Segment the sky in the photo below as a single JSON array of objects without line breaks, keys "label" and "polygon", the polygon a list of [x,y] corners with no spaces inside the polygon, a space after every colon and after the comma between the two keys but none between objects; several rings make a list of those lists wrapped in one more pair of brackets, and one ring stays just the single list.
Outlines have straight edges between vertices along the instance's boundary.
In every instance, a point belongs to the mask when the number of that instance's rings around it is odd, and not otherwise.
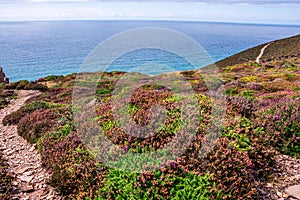
[{"label": "sky", "polygon": [[285,24],[293,24],[300,25],[300,0],[226,0],[142,0],[0,0],[0,21],[62,20],[172,20],[195,21],[231,22],[252,23]]}]

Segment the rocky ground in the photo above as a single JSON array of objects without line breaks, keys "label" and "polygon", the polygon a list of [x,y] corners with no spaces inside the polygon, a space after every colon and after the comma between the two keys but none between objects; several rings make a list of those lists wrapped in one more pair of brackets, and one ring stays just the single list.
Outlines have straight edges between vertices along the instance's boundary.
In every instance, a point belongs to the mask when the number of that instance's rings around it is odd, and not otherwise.
[{"label": "rocky ground", "polygon": [[6,108],[0,110],[0,148],[3,152],[4,156],[7,160],[9,168],[8,167],[9,173],[14,174],[15,180],[13,183],[11,195],[10,199],[33,199],[31,200],[40,199],[61,199],[61,197],[56,193],[52,187],[46,184],[50,176],[50,174],[42,167],[41,158],[36,148],[25,141],[22,137],[18,136],[16,126],[3,126],[2,121],[5,116],[17,110],[24,104],[26,100],[35,95],[40,93],[36,91],[19,91],[19,98],[10,103]]},{"label": "rocky ground", "polygon": [[285,155],[279,155],[276,157],[277,163],[277,168],[274,174],[274,179],[271,183],[267,183],[265,191],[266,195],[266,199],[270,199],[287,200],[296,200],[300,199],[300,159],[296,159]]}]

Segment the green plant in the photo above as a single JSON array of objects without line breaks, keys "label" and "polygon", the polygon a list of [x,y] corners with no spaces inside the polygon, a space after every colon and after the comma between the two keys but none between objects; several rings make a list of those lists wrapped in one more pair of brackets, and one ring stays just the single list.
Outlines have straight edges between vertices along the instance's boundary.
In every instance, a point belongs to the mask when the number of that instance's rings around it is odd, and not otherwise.
[{"label": "green plant", "polygon": [[137,199],[135,200],[142,199],[165,199],[168,197],[168,193],[165,189],[170,187],[172,183],[169,176],[165,176],[162,172],[158,171],[154,172],[145,172],[141,174],[125,172],[115,169],[110,169],[108,174],[103,175],[103,186],[99,190],[99,196],[95,199],[99,200],[106,199]]},{"label": "green plant", "polygon": [[226,137],[231,141],[230,145],[234,146],[236,148],[240,151],[246,151],[250,149],[251,145],[250,139],[248,134],[246,133],[249,133],[251,126],[251,122],[249,119],[245,118],[241,119],[240,118],[236,120],[238,121],[233,122],[235,123],[229,127],[225,127],[223,133],[222,131],[222,135]]},{"label": "green plant", "polygon": [[226,90],[225,93],[227,95],[234,95],[238,94],[238,88],[234,86],[235,87],[232,87]]},{"label": "green plant", "polygon": [[12,182],[14,179],[14,177],[12,175],[8,173],[7,169],[7,165],[6,160],[4,160],[2,156],[2,152],[0,150],[0,199],[9,199],[9,193],[11,188]]},{"label": "green plant", "polygon": [[252,100],[254,99],[253,94],[254,96],[255,92],[247,90],[245,90],[242,92],[242,96],[244,96]]},{"label": "green plant", "polygon": [[110,94],[111,92],[112,91],[105,89],[101,89],[103,90],[97,90],[96,93],[97,95]]},{"label": "green plant", "polygon": [[214,195],[214,199],[222,199],[221,196],[221,191],[216,192],[215,190],[216,188],[216,184],[210,180],[214,176],[207,173],[206,175],[202,176],[196,174],[191,172],[187,172],[189,173],[184,173],[183,177],[179,176],[174,177],[171,179],[173,182],[172,188],[170,192],[170,199],[181,200],[203,200],[210,199],[212,195],[212,193],[216,193]]},{"label": "green plant", "polygon": [[66,124],[60,128],[57,128],[59,129],[52,132],[52,137],[56,138],[57,140],[59,136],[60,137],[65,138],[69,134],[75,130],[74,124],[72,123],[68,123]]}]

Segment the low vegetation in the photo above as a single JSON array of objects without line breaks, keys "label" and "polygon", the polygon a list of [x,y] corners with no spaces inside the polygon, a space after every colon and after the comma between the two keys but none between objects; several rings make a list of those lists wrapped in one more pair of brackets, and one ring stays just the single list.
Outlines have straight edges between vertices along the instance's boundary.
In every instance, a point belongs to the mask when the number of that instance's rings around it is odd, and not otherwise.
[{"label": "low vegetation", "polygon": [[[185,152],[176,159],[167,161],[157,160],[159,166],[153,171],[147,171],[147,165],[138,166],[142,163],[146,163],[143,157],[137,157],[127,162],[121,159],[117,169],[99,162],[97,155],[107,154],[105,146],[96,153],[82,143],[82,139],[75,126],[71,110],[73,84],[76,76],[72,75],[61,77],[49,76],[34,83],[39,86],[47,84],[47,89],[40,96],[29,99],[25,106],[5,118],[3,124],[14,124],[18,126],[18,133],[31,143],[37,143],[42,157],[43,164],[53,172],[50,182],[63,195],[69,199],[244,199],[262,199],[261,185],[272,179],[275,155],[280,153],[300,158],[300,118],[299,113],[300,89],[300,56],[290,56],[284,58],[272,59],[259,64],[251,62],[227,66],[221,69],[222,77],[218,78],[212,73],[208,84],[223,83],[226,97],[226,105],[217,101],[212,102],[210,94],[201,76],[201,71],[182,72],[196,93],[197,106],[200,116],[196,119],[197,129],[193,135],[192,141]],[[102,73],[102,78],[97,87],[95,117],[90,119],[95,126],[83,123],[81,128],[88,133],[97,135],[101,129],[106,137],[124,152],[135,153],[152,153],[164,148],[176,136],[179,130],[189,135],[188,127],[183,127],[183,122],[181,118],[181,106],[182,97],[177,95],[166,87],[152,84],[138,88],[131,96],[126,109],[119,109],[118,113],[128,115],[133,122],[143,126],[149,124],[152,117],[157,116],[156,112],[151,112],[150,108],[155,105],[164,108],[165,120],[163,124],[158,124],[157,133],[148,132],[150,136],[143,138],[137,132],[134,138],[127,134],[123,127],[128,125],[128,121],[116,120],[113,114],[113,107],[121,108],[120,102],[113,101],[112,94],[118,80],[125,74],[120,72]],[[221,133],[210,153],[204,157],[199,157],[201,148],[204,144],[208,130],[219,122],[212,117],[213,105],[215,110],[219,111],[226,106],[226,117],[220,128]],[[124,171],[127,166],[132,168],[139,167],[144,171],[140,173]],[[13,88],[25,88],[28,83],[19,82],[15,84]],[[129,88],[125,87],[118,97],[125,95]],[[87,88],[83,85],[77,86],[83,91]],[[83,117],[89,119],[87,112]]]},{"label": "low vegetation", "polygon": [[9,194],[12,182],[14,179],[12,175],[7,172],[7,164],[2,155],[2,153],[0,150],[0,199],[9,199]]}]

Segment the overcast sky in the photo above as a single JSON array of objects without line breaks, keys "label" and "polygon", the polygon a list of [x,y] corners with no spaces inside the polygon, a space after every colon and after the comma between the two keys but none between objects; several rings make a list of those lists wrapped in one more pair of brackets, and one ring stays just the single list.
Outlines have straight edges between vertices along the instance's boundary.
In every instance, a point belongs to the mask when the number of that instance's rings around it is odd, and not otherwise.
[{"label": "overcast sky", "polygon": [[263,23],[282,24],[296,24],[300,25],[300,0],[248,0],[230,0],[226,1],[218,0],[167,0],[163,1],[155,0],[148,1],[142,0],[79,0],[0,0],[0,21],[21,20],[89,20],[104,19],[141,20],[145,19],[150,20],[185,20],[208,21],[233,22]]}]

